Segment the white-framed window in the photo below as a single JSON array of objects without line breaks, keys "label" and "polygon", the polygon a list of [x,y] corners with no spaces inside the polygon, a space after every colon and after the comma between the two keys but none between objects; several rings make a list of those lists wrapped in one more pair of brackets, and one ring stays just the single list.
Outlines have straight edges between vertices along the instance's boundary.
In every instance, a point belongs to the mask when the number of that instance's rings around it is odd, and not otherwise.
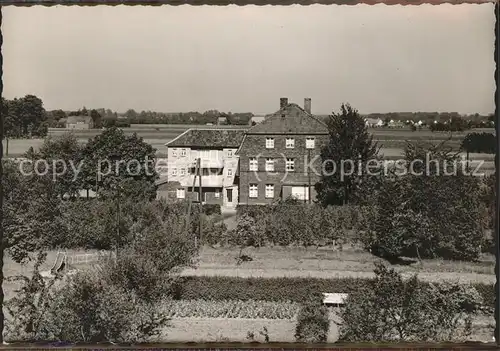
[{"label": "white-framed window", "polygon": [[306,149],[314,149],[315,147],[315,138],[313,137],[307,137],[306,140]]},{"label": "white-framed window", "polygon": [[185,168],[181,168],[180,171],[180,175],[185,175],[186,173],[186,169]]},{"label": "white-framed window", "polygon": [[220,198],[220,192],[217,188],[215,191],[215,195],[214,193],[215,198]]},{"label": "white-framed window", "polygon": [[227,171],[227,175],[230,176],[234,175],[233,174],[233,170],[229,168]]},{"label": "white-framed window", "polygon": [[294,138],[286,138],[286,147],[287,149],[291,149],[294,148],[294,140],[295,142]]},{"label": "white-framed window", "polygon": [[267,158],[266,161],[265,166],[265,170],[268,171],[274,171],[274,160],[271,158]]},{"label": "white-framed window", "polygon": [[183,188],[178,188],[176,194],[177,198],[182,199],[186,198],[185,197],[185,189]]},{"label": "white-framed window", "polygon": [[187,150],[183,148],[182,150],[181,148],[181,157],[185,157],[187,154]]},{"label": "white-framed window", "polygon": [[249,170],[252,171],[258,171],[258,165],[257,158],[251,157],[249,160]]},{"label": "white-framed window", "polygon": [[178,148],[173,148],[172,151],[172,156],[177,157],[178,150],[176,149]]},{"label": "white-framed window", "polygon": [[228,151],[227,149],[227,157],[232,157],[233,155],[233,150],[229,149]]},{"label": "white-framed window", "polygon": [[173,167],[172,170],[172,175],[175,176],[177,175],[177,168]]},{"label": "white-framed window", "polygon": [[266,184],[265,193],[265,197],[268,198],[274,198],[274,185],[272,184]]},{"label": "white-framed window", "polygon": [[292,158],[287,158],[286,161],[286,170],[289,171],[293,171],[295,170],[295,166],[294,159]]},{"label": "white-framed window", "polygon": [[266,139],[266,148],[269,149],[274,148],[274,138],[269,137],[267,138]]},{"label": "white-framed window", "polygon": [[256,184],[250,184],[249,187],[249,197],[252,198],[257,198],[258,196],[258,185]]}]

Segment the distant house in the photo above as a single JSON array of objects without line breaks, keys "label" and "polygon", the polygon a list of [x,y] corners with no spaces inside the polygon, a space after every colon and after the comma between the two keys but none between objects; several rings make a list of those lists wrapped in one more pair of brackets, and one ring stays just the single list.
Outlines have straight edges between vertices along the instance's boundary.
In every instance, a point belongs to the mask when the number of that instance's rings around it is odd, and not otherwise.
[{"label": "distant house", "polygon": [[265,120],[265,116],[252,116],[251,119],[251,123],[254,122],[256,123],[254,124],[258,124],[264,121]]},{"label": "distant house", "polygon": [[225,116],[220,116],[219,118],[218,116],[217,123],[219,125],[223,125],[227,124],[227,117]]},{"label": "distant house", "polygon": [[365,122],[368,127],[381,127],[385,124],[384,123],[379,117],[378,119],[372,118],[365,118]]},{"label": "distant house", "polygon": [[92,129],[94,126],[93,119],[89,116],[68,116],[66,122],[66,128],[69,129]]},{"label": "distant house", "polygon": [[388,124],[389,127],[392,128],[404,128],[405,126],[404,122],[395,120],[391,120]]}]

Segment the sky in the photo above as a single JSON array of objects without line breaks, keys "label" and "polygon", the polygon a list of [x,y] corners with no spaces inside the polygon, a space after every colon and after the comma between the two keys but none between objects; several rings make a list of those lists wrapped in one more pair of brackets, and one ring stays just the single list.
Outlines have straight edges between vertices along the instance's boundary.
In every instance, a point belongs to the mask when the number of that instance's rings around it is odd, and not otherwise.
[{"label": "sky", "polygon": [[4,7],[2,24],[4,65],[3,78],[4,87],[3,96],[10,99],[32,93],[42,99],[46,109],[108,108],[121,113],[129,109],[168,112],[206,111],[212,109],[228,112],[270,113],[279,110],[279,97],[288,97],[289,101],[303,105],[304,97],[312,98],[312,113],[326,114],[339,110],[341,103],[349,103],[362,113],[433,111],[488,114],[494,112],[494,4],[484,4],[400,6],[374,5],[340,6],[336,5],[288,6],[159,6],[106,6]]}]

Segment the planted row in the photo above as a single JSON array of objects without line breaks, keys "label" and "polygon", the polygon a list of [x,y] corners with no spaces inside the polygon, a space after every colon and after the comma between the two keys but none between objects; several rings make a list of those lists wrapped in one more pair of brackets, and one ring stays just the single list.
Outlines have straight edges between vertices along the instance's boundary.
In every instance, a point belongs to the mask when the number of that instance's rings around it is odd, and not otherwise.
[{"label": "planted row", "polygon": [[[332,293],[351,293],[367,286],[371,279],[355,278],[334,278],[330,279],[310,278],[254,278],[194,276],[190,277],[184,277],[176,284],[174,298],[178,300],[198,300],[203,299],[214,301],[238,300],[245,301],[269,301],[276,302],[291,301],[299,303],[306,301],[314,294],[327,292]],[[473,285],[483,298],[485,306],[493,308],[495,299],[494,286],[489,284],[475,284]]]},{"label": "planted row", "polygon": [[299,304],[285,301],[283,302],[257,301],[253,300],[244,301],[232,300],[234,301],[186,300],[171,300],[164,303],[164,307],[167,315],[172,318],[234,318],[257,319],[277,319],[284,320],[294,319],[299,309]]}]

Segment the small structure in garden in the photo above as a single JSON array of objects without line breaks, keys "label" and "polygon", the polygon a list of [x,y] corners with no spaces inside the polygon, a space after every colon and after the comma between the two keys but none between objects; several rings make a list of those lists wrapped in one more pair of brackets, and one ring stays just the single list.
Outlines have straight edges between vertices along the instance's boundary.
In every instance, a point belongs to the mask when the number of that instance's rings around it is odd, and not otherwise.
[{"label": "small structure in garden", "polygon": [[345,305],[345,300],[347,299],[348,295],[349,294],[341,293],[323,293],[324,298],[323,300],[323,304],[328,306],[337,307],[341,307]]}]

